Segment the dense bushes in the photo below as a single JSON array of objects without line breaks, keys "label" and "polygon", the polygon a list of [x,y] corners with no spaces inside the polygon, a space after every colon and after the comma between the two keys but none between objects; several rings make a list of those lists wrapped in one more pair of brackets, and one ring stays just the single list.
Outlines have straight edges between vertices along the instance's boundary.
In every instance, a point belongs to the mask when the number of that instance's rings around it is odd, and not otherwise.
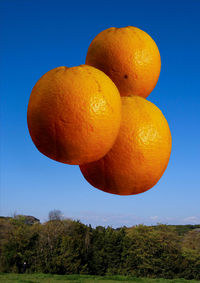
[{"label": "dense bushes", "polygon": [[0,252],[0,271],[5,272],[23,272],[23,265],[26,261],[26,272],[36,272],[66,274],[85,274],[108,275],[119,274],[126,275],[173,278],[174,277],[183,277],[187,279],[200,279],[200,233],[199,229],[194,229],[184,233],[178,233],[176,226],[159,225],[151,227],[141,225],[131,228],[126,228],[114,229],[110,227],[105,228],[100,226],[95,228],[83,224],[78,221],[66,220],[51,220],[43,224],[38,223],[32,224],[26,222],[24,216],[10,219],[1,219],[0,224],[1,231]]}]

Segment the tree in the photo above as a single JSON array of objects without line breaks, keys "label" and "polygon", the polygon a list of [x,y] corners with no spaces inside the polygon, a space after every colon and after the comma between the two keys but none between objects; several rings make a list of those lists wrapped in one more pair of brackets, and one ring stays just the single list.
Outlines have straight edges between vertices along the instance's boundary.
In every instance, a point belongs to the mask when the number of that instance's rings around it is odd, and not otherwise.
[{"label": "tree", "polygon": [[169,227],[165,225],[158,225],[156,228],[140,225],[133,228],[128,231],[131,242],[128,250],[127,261],[125,265],[128,273],[133,275],[147,277],[145,276],[172,278],[176,274],[180,274],[181,268],[181,261],[182,259],[180,243],[180,239],[177,233],[174,229]]},{"label": "tree", "polygon": [[50,210],[48,217],[49,221],[58,220],[62,220],[63,219],[63,215],[61,211],[56,209],[55,209],[51,211]]},{"label": "tree", "polygon": [[194,279],[194,278],[198,280],[200,279],[200,229],[196,227],[196,229],[190,231],[186,233],[182,241],[182,253],[184,258],[183,265],[182,277],[186,278],[187,279]]},{"label": "tree", "polygon": [[2,262],[1,266],[1,270],[5,272],[16,272],[20,273],[23,269],[23,263],[26,262],[31,271],[36,271],[32,269],[34,269],[36,261],[36,253],[38,244],[38,240],[40,224],[31,225],[25,224],[23,217],[18,217],[20,218],[15,218],[10,220],[11,227],[7,234],[7,238],[2,248],[1,261]]}]

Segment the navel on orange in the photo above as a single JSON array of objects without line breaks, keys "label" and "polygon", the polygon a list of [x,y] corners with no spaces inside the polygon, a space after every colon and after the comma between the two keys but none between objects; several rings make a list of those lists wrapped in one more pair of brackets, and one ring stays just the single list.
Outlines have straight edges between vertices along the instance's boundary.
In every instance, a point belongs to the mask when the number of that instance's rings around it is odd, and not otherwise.
[{"label": "navel on orange", "polygon": [[168,164],[171,151],[171,133],[167,122],[161,111],[154,104],[139,96],[131,96],[127,97],[122,97],[122,120],[120,130],[117,138],[111,150],[100,160],[80,166],[81,171],[86,179],[92,186],[109,193],[121,195],[127,195],[138,194],[146,191],[153,187],[156,184],[163,174]]},{"label": "navel on orange", "polygon": [[49,157],[57,161],[69,164],[80,164],[96,160],[104,156],[111,148],[117,136],[120,125],[121,117],[121,104],[120,95],[117,88],[110,78],[101,71],[93,67],[85,65],[69,68],[65,67],[58,67],[48,72],[43,76],[39,80],[33,88],[30,98],[27,115],[29,132],[34,143],[40,152]]},{"label": "navel on orange", "polygon": [[153,90],[158,80],[160,72],[161,64],[160,54],[157,46],[153,39],[145,32],[138,28],[130,26],[122,28],[110,28],[103,31],[96,36],[91,43],[88,49],[86,60],[86,63],[99,69],[106,73],[113,81],[119,89],[121,96],[136,95],[146,98]]}]

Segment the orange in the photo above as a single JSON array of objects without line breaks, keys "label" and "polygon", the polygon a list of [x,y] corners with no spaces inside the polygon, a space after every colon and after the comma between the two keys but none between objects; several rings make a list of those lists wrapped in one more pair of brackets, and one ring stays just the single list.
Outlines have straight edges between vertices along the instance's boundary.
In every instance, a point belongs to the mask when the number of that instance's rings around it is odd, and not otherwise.
[{"label": "orange", "polygon": [[121,96],[136,95],[146,98],[153,90],[158,80],[160,72],[161,64],[160,54],[157,46],[153,39],[145,32],[138,28],[130,26],[126,27],[120,28],[110,28],[103,31],[96,36],[91,43],[88,49],[86,60],[86,64],[96,67],[106,73],[113,81],[119,89]]},{"label": "orange", "polygon": [[35,145],[41,153],[57,161],[69,164],[80,164],[96,160],[104,156],[111,148],[117,136],[119,130],[121,118],[121,102],[120,95],[117,88],[110,78],[101,71],[93,67],[85,65],[69,68],[65,67],[59,67],[49,71],[39,79],[32,91],[29,102],[27,115],[29,132]]},{"label": "orange", "polygon": [[160,179],[166,168],[170,157],[171,147],[171,133],[167,122],[161,111],[154,104],[139,96],[132,96],[128,97],[122,97],[122,120],[120,130],[117,138],[112,148],[105,157],[99,160],[91,163],[80,166],[81,171],[86,179],[92,186],[109,193],[121,195],[129,195],[142,193],[153,187],[158,181]]}]

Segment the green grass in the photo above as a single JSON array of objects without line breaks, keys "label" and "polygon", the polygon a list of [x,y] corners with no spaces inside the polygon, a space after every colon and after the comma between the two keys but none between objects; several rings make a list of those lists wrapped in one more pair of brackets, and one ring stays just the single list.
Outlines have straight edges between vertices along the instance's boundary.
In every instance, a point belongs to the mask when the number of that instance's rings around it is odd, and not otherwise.
[{"label": "green grass", "polygon": [[175,279],[156,279],[142,278],[138,278],[127,276],[105,276],[101,277],[101,276],[78,275],[63,275],[41,274],[28,274],[0,273],[0,282],[5,283],[17,282],[18,283],[53,283],[53,282],[57,283],[61,283],[65,282],[70,283],[70,282],[75,283],[96,283],[94,282],[103,283],[123,282],[146,283],[190,283],[188,282],[195,283],[200,283],[200,281],[193,280]]}]

